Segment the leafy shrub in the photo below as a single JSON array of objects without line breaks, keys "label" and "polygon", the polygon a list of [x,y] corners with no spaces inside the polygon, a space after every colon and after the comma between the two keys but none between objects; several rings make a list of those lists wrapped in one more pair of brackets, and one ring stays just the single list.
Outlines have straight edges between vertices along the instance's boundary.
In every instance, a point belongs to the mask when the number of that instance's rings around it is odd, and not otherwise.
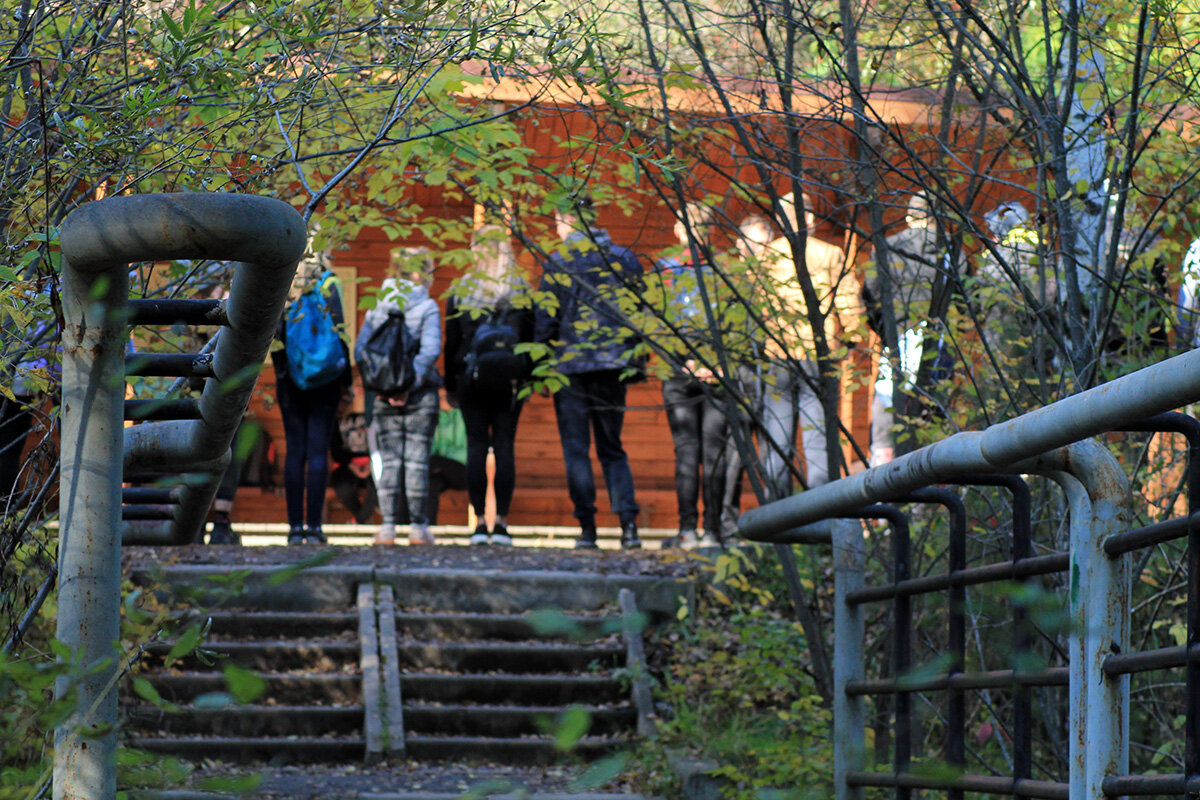
[{"label": "leafy shrub", "polygon": [[661,685],[657,688],[660,707],[669,709],[658,740],[646,748],[647,772],[654,791],[668,795],[678,790],[678,782],[664,763],[669,752],[682,752],[716,764],[710,774],[726,779],[726,796],[738,800],[767,796],[797,798],[832,796],[832,745],[830,739],[831,712],[822,703],[810,675],[803,668],[807,650],[801,627],[777,608],[781,595],[761,590],[761,582],[743,580],[752,561],[719,562],[722,585],[708,588],[692,613],[660,636]]}]

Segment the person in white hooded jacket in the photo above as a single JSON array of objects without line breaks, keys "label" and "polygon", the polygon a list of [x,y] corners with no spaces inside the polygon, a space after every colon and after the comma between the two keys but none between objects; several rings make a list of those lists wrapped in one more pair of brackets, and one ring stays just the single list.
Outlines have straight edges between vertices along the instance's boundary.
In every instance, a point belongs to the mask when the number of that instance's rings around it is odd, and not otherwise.
[{"label": "person in white hooded jacket", "polygon": [[366,337],[394,311],[403,311],[409,335],[420,343],[414,360],[415,384],[405,393],[389,396],[376,395],[372,409],[371,432],[380,466],[376,489],[383,523],[375,538],[375,544],[395,544],[397,519],[411,519],[410,544],[434,544],[426,514],[431,446],[438,419],[441,377],[437,370],[437,361],[442,349],[441,317],[438,305],[428,294],[433,275],[433,263],[427,248],[412,247],[395,250],[392,255],[392,271],[395,277],[383,281],[376,307],[367,313],[359,337]]}]

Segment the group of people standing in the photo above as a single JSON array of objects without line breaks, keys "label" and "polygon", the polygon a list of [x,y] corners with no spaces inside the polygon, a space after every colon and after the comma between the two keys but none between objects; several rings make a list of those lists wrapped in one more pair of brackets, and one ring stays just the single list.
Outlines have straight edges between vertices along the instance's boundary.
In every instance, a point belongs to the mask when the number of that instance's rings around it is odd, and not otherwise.
[{"label": "group of people standing", "polygon": [[[536,304],[533,288],[518,268],[507,230],[487,225],[473,237],[474,266],[447,292],[446,322],[430,293],[433,263],[426,248],[400,248],[359,335],[360,343],[392,315],[401,314],[413,345],[414,380],[402,393],[376,393],[369,406],[371,447],[382,523],[374,541],[394,544],[398,524],[411,523],[410,543],[433,543],[428,513],[430,450],[443,398],[461,410],[466,436],[466,490],[480,522],[470,538],[473,544],[511,545],[506,524],[516,483],[514,443],[532,363],[526,343],[546,345],[552,366],[563,379],[553,396],[568,489],[579,528],[576,548],[596,548],[597,488],[589,456],[593,438],[613,513],[619,518],[623,548],[641,547],[634,482],[622,440],[627,386],[645,375],[647,351],[658,352],[667,368],[661,395],[674,446],[679,529],[665,547],[718,546],[735,534],[748,446],[757,445],[760,476],[770,497],[788,495],[797,477],[809,487],[825,484],[840,467],[827,444],[839,436],[823,403],[822,381],[838,380],[817,364],[842,358],[847,333],[858,329],[871,294],[887,294],[895,305],[901,353],[881,358],[872,433],[873,458],[878,464],[893,457],[890,429],[893,387],[912,379],[923,349],[945,350],[924,326],[942,268],[924,198],[913,198],[906,228],[890,238],[892,292],[882,292],[879,276],[869,278],[865,293],[856,278],[854,253],[818,238],[810,198],[780,197],[786,236],[766,216],[750,215],[737,227],[736,253],[722,258],[718,269],[710,242],[714,211],[701,203],[687,204],[678,214],[679,255],[661,259],[647,272],[636,253],[613,242],[607,231],[598,227],[592,201],[580,193],[555,215],[560,246],[545,255]],[[324,541],[320,523],[328,470],[327,455],[339,401],[351,382],[348,348],[345,368],[324,386],[302,389],[290,380],[286,358],[276,357],[277,391],[287,439],[285,479],[290,542]],[[341,302],[332,273],[317,266],[302,271],[301,290],[317,284],[335,321],[341,323]],[[483,374],[479,343],[492,337],[506,353],[507,372]],[[494,454],[495,525],[489,531],[484,521],[488,451]],[[630,323],[658,296],[658,327]],[[792,243],[802,241],[808,285],[800,284]],[[795,472],[797,432],[802,440],[804,472]],[[807,313],[812,297],[821,304],[818,314]],[[444,349],[446,379],[436,369]],[[893,362],[901,363],[904,375],[892,375]],[[1011,203],[1002,212],[1020,215]]]},{"label": "group of people standing", "polygon": [[[401,315],[407,334],[412,377],[401,392],[369,392],[367,406],[369,419],[368,439],[381,525],[374,538],[376,545],[395,544],[398,524],[410,524],[410,544],[432,544],[431,519],[431,455],[443,398],[460,409],[467,434],[466,489],[480,522],[471,543],[511,545],[505,522],[515,483],[513,445],[521,404],[517,394],[523,375],[515,373],[507,380],[484,387],[469,376],[469,345],[484,320],[506,319],[526,342],[532,335],[532,315],[509,241],[487,227],[477,232],[472,247],[476,255],[475,268],[460,281],[449,302],[444,336],[440,307],[430,295],[434,264],[428,248],[408,247],[392,252],[391,276],[382,282],[374,307],[367,312],[356,342],[365,342],[393,315]],[[290,544],[325,542],[321,521],[329,471],[328,453],[340,404],[353,383],[348,348],[344,343],[345,367],[319,386],[301,388],[289,368],[287,325],[280,325],[282,346],[272,353],[276,370],[276,392],[284,425],[286,444],[284,477]],[[341,294],[333,275],[316,260],[301,267],[295,294],[316,290],[335,326],[342,329]],[[489,449],[495,454],[496,523],[490,533],[483,522],[487,485],[486,460]],[[437,366],[445,347],[447,375],[444,381]],[[518,308],[517,296],[524,296],[525,308]]]}]

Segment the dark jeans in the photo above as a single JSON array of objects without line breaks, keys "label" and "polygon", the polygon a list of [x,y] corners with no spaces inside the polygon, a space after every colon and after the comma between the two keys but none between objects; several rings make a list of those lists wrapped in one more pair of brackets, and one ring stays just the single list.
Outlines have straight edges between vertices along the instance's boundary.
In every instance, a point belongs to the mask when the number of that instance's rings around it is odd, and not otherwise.
[{"label": "dark jeans", "polygon": [[704,508],[704,530],[722,536],[730,534],[735,529],[739,506],[741,460],[735,443],[731,440],[730,429],[715,388],[703,386],[699,381],[689,377],[673,377],[663,383],[662,392],[675,452],[675,478],[680,530],[696,530],[699,519],[697,504],[702,497]]},{"label": "dark jeans", "polygon": [[605,370],[569,375],[570,383],[553,395],[570,496],[575,508],[574,515],[583,523],[592,523],[596,513],[596,490],[589,453],[593,431],[612,510],[624,524],[635,521],[639,510],[635,497],[634,484],[627,457],[621,443],[626,391],[625,385],[619,380],[620,370]]},{"label": "dark jeans", "polygon": [[303,523],[310,527],[321,525],[329,471],[329,452],[337,410],[342,392],[340,382],[303,391],[285,377],[277,381],[276,392],[284,427],[286,447],[284,478],[288,524],[292,527],[298,527]]},{"label": "dark jeans", "polygon": [[515,487],[515,453],[514,442],[522,404],[507,403],[497,408],[482,407],[477,404],[465,401],[461,405],[467,441],[466,475],[468,496],[478,518],[484,517],[487,484],[486,459],[490,447],[495,456],[495,469],[494,484],[498,517],[507,517]]}]

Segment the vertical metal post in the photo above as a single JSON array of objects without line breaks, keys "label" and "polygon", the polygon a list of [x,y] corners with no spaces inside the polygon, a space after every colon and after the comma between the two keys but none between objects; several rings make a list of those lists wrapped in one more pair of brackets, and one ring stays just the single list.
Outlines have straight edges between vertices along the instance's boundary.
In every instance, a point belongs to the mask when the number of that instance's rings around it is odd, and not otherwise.
[{"label": "vertical metal post", "polygon": [[861,522],[847,520],[836,520],[832,532],[834,575],[833,680],[833,747],[835,800],[861,800],[862,788],[847,784],[847,774],[865,769],[865,700],[863,696],[848,697],[846,688],[851,682],[864,680],[865,674],[864,636],[865,630],[862,607],[848,604],[845,598],[865,585],[866,558]]},{"label": "vertical metal post", "polygon": [[1129,717],[1128,674],[1109,679],[1103,669],[1104,658],[1127,649],[1129,636],[1130,561],[1127,555],[1111,560],[1102,547],[1107,536],[1129,529],[1129,481],[1116,459],[1094,440],[1083,441],[1038,458],[1039,471],[1044,471],[1065,489],[1070,503],[1070,570],[1069,599],[1074,630],[1070,639],[1069,785],[1071,798],[1104,798],[1103,782],[1106,777],[1127,774],[1129,757],[1128,726]]},{"label": "vertical metal post", "polygon": [[[893,675],[898,680],[903,679],[911,669],[911,638],[912,634],[911,599],[908,594],[900,593],[893,599]],[[911,692],[902,687],[896,693],[894,700],[895,708],[893,767],[896,775],[906,771],[911,761],[912,741]],[[892,570],[893,583],[900,583],[911,578],[911,554],[909,520],[906,514],[896,513],[888,519],[891,523],[893,561]],[[912,789],[898,785],[895,790],[896,800],[910,800]]]},{"label": "vertical metal post", "polygon": [[53,778],[55,800],[114,797],[116,792],[115,766],[117,709],[116,681],[119,675],[121,454],[123,429],[125,324],[124,307],[129,289],[124,267],[78,272],[65,262],[62,270],[65,329],[63,333],[58,638],[79,660],[77,672],[59,681],[58,694],[64,697],[73,687],[77,695],[73,713],[56,731]]}]

